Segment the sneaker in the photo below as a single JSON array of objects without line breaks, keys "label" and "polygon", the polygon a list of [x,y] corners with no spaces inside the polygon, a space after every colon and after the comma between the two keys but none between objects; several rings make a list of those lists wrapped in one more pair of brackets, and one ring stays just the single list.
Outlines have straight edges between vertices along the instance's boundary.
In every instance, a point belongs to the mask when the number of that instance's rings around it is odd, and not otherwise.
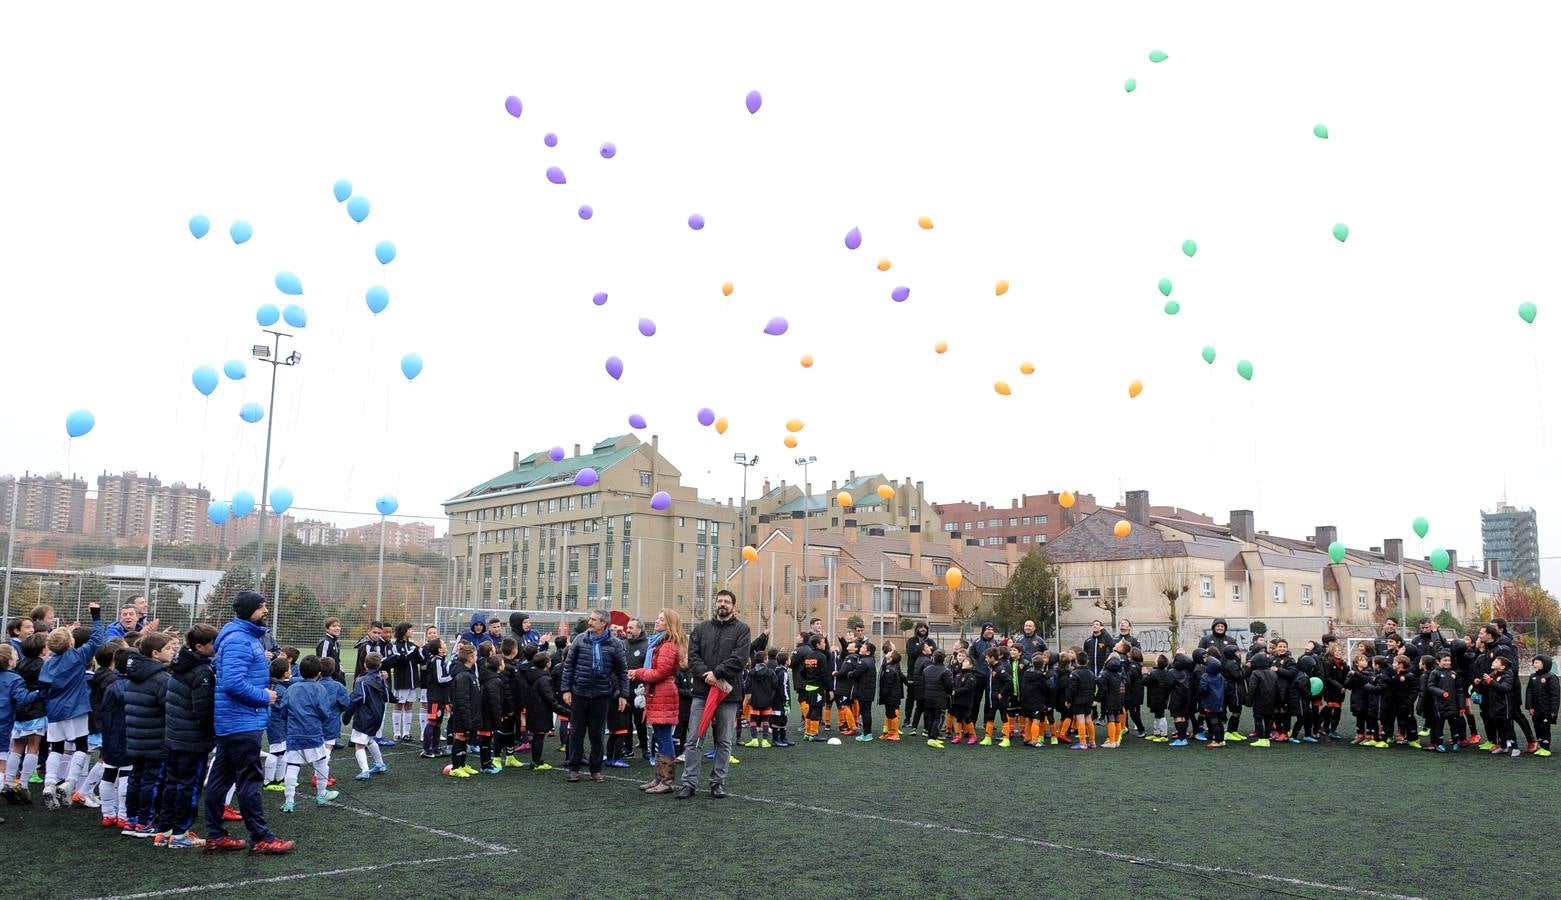
[{"label": "sneaker", "polygon": [[773,746],[777,748],[786,748],[795,746],[794,742],[787,740],[778,740],[773,742]]},{"label": "sneaker", "polygon": [[115,818],[115,826],[123,831],[125,829],[129,827],[127,820],[121,816]]},{"label": "sneaker", "polygon": [[279,810],[283,813],[293,813],[295,810],[295,804],[290,802],[284,802]]},{"label": "sneaker", "polygon": [[1510,756],[1513,758],[1517,758],[1521,756],[1523,752],[1520,748],[1515,746],[1510,750]]},{"label": "sneaker", "polygon": [[1329,740],[1336,741],[1342,741],[1343,737],[1335,731],[1329,731],[1326,736],[1327,736]]},{"label": "sneaker", "polygon": [[624,769],[629,768],[632,766],[627,760],[621,759],[610,759],[605,761],[604,765],[611,768]]},{"label": "sneaker", "polygon": [[392,747],[396,746],[396,741],[376,736],[375,741],[380,747]]},{"label": "sneaker", "polygon": [[1445,753],[1449,752],[1445,744],[1438,744],[1435,748],[1435,752],[1441,753]]},{"label": "sneaker", "polygon": [[1189,741],[1184,738],[1179,738],[1168,743],[1170,747],[1184,747],[1189,746]]},{"label": "sneaker", "polygon": [[944,741],[937,739],[930,739],[926,741],[927,746],[937,749],[944,749],[945,745]]},{"label": "sneaker", "polygon": [[206,841],[193,833],[188,831],[183,834],[175,836],[168,841],[167,846],[171,849],[201,848],[205,846]]},{"label": "sneaker", "polygon": [[101,808],[101,802],[94,794],[83,794],[79,792],[73,792],[71,795],[71,801],[73,806],[95,809]]},{"label": "sneaker", "polygon": [[1302,738],[1302,742],[1307,743],[1316,744],[1320,742],[1315,736],[1307,735]]},{"label": "sneaker", "polygon": [[1462,748],[1459,744],[1455,743],[1451,746],[1450,752],[1455,753],[1460,753]]},{"label": "sneaker", "polygon": [[1057,737],[1054,736],[1050,738],[1050,745],[1055,746],[1059,745],[1059,741]]},{"label": "sneaker", "polygon": [[111,828],[118,827],[118,819],[114,817],[103,817],[101,820],[101,826],[104,828]]},{"label": "sneaker", "polygon": [[1542,747],[1534,751],[1535,756],[1543,758],[1549,757],[1552,755],[1551,750]]},{"label": "sneaker", "polygon": [[1198,742],[1203,742],[1208,740],[1206,732],[1201,730],[1195,733],[1194,737]]},{"label": "sneaker", "polygon": [[225,834],[215,838],[207,838],[203,850],[208,853],[243,850],[249,846],[246,841]]},{"label": "sneaker", "polygon": [[133,825],[123,833],[135,838],[155,838],[158,833],[151,823]]},{"label": "sneaker", "polygon": [[1477,749],[1484,751],[1492,750],[1496,745],[1492,742],[1487,740],[1479,744]]},{"label": "sneaker", "polygon": [[1220,748],[1224,746],[1223,742],[1210,741],[1205,744],[1207,749],[1216,749]]},{"label": "sneaker", "polygon": [[341,794],[337,791],[328,789],[325,793],[316,795],[316,800],[317,806],[324,806],[338,799]]},{"label": "sneaker", "polygon": [[267,840],[255,842],[249,846],[251,855],[261,854],[272,855],[284,854],[294,849],[296,842],[291,840],[284,840],[273,837]]},{"label": "sneaker", "polygon": [[1423,737],[1428,737],[1430,734],[1430,730],[1427,728],[1421,728],[1418,732],[1418,736]]},{"label": "sneaker", "polygon": [[388,766],[382,762],[371,765],[369,772],[371,775],[376,774],[382,774],[388,771]]},{"label": "sneaker", "polygon": [[419,757],[424,759],[428,759],[437,758],[437,755],[426,750],[419,752]]},{"label": "sneaker", "polygon": [[864,733],[855,737],[854,740],[857,742],[868,742],[873,740],[872,735]]},{"label": "sneaker", "polygon": [[991,746],[993,742],[990,735],[985,735],[979,742],[979,746]]},{"label": "sneaker", "polygon": [[1227,741],[1245,742],[1248,738],[1246,736],[1238,731],[1234,732],[1227,732],[1226,737]]},{"label": "sneaker", "polygon": [[361,781],[368,781],[372,779],[371,770],[362,770],[354,778],[354,780]]},{"label": "sneaker", "polygon": [[278,792],[285,792],[285,786],[282,780],[265,784],[263,787],[263,791]]},{"label": "sneaker", "polygon": [[1146,737],[1146,731],[1143,729],[1139,729],[1134,732],[1135,737],[1142,739]]},{"label": "sneaker", "polygon": [[1261,738],[1252,741],[1248,746],[1255,748],[1270,748],[1271,744],[1270,740],[1266,738]]},{"label": "sneaker", "polygon": [[457,770],[464,773],[463,777],[470,777],[479,774],[479,770],[469,764],[465,764]]},{"label": "sneaker", "polygon": [[760,739],[756,736],[740,745],[747,748],[758,748],[760,745]]},{"label": "sneaker", "polygon": [[1075,743],[1070,746],[1070,749],[1075,750],[1087,750],[1088,748],[1086,744],[1082,743]]},{"label": "sneaker", "polygon": [[240,811],[228,806],[224,806],[223,810],[222,819],[226,822],[235,822],[242,821],[243,817]]},{"label": "sneaker", "polygon": [[544,772],[551,771],[555,768],[545,762],[536,764],[531,767],[531,771],[536,772]]},{"label": "sneaker", "polygon": [[1001,748],[1007,748],[1011,746],[1011,741],[1007,736],[1001,739],[998,745]]},{"label": "sneaker", "polygon": [[43,783],[43,778],[35,771],[28,777],[28,783],[32,785],[39,785]]},{"label": "sneaker", "polygon": [[1294,737],[1286,738],[1286,743],[1297,745],[1301,744],[1303,742],[1299,739]]},{"label": "sneaker", "polygon": [[61,798],[56,785],[46,785],[42,793],[43,803],[46,810],[57,810],[61,808]]},{"label": "sneaker", "polygon": [[502,763],[505,768],[523,768],[524,764],[515,755],[507,755]]},{"label": "sneaker", "polygon": [[775,745],[769,740],[765,739],[761,739],[759,743],[759,748],[766,749],[770,748]]},{"label": "sneaker", "polygon": [[166,831],[155,834],[153,840],[153,847],[166,848],[169,844],[169,842],[173,836],[171,831]]},{"label": "sneaker", "polygon": [[468,778],[472,775],[466,771],[465,767],[457,768],[452,768],[447,766],[444,772],[444,774],[450,777],[463,778]]},{"label": "sneaker", "polygon": [[976,735],[972,734],[967,737],[966,743],[967,746],[972,746],[977,745],[977,740]]},{"label": "sneaker", "polygon": [[502,773],[503,769],[500,766],[490,763],[490,765],[482,769],[480,773],[487,775],[496,775]]}]

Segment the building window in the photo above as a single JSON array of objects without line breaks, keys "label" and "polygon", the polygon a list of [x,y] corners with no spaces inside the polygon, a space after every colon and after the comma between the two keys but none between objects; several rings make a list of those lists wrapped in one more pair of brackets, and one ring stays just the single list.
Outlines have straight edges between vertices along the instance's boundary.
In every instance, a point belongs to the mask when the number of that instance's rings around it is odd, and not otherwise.
[{"label": "building window", "polygon": [[1031,517],[1027,516],[1021,517],[1020,523],[1023,525],[1031,525]]},{"label": "building window", "polygon": [[1048,524],[1049,520],[1049,515],[1040,515],[1035,517],[1034,518],[1034,524],[1041,525]]},{"label": "building window", "polygon": [[977,530],[984,530],[985,526],[985,521],[978,521],[974,524]]},{"label": "building window", "polygon": [[949,567],[949,563],[942,561],[934,561],[932,567],[934,577],[941,578],[946,574]]},{"label": "building window", "polygon": [[520,517],[527,517],[529,510],[529,503],[522,503],[520,506]]},{"label": "building window", "polygon": [[1286,602],[1285,597],[1285,587],[1284,583],[1275,583],[1273,586],[1273,602],[1277,604],[1282,604]]},{"label": "building window", "polygon": [[675,578],[682,581],[685,577],[685,570],[681,568],[677,568],[675,571]]},{"label": "building window", "polygon": [[1044,533],[1036,536],[1036,543],[1044,544],[1048,542],[1048,536]]},{"label": "building window", "polygon": [[1001,526],[1001,519],[994,518],[987,520],[988,527],[996,528]]},{"label": "building window", "polygon": [[1369,608],[1368,599],[1368,593],[1363,590],[1357,592],[1357,608],[1363,610]]},{"label": "building window", "polygon": [[1211,598],[1215,596],[1212,576],[1200,576],[1200,597]]},{"label": "building window", "polygon": [[783,592],[788,593],[792,593],[792,566],[785,565],[783,575]]},{"label": "building window", "polygon": [[987,538],[987,545],[992,546],[1000,546],[1003,542],[1003,538],[995,536]]},{"label": "building window", "polygon": [[1311,586],[1309,585],[1300,585],[1300,603],[1303,605],[1312,605],[1313,600]]},{"label": "building window", "polygon": [[1429,616],[1434,613],[1434,598],[1427,596],[1424,605],[1426,614]]},{"label": "building window", "polygon": [[1379,606],[1383,609],[1389,608],[1389,594],[1385,591],[1378,594]]},{"label": "building window", "polygon": [[872,609],[874,613],[890,613],[894,612],[893,599],[893,588],[873,586],[873,602]]},{"label": "building window", "polygon": [[651,473],[647,471],[639,471],[640,485],[643,487],[649,487],[651,484]]},{"label": "building window", "polygon": [[1022,544],[1030,544],[1032,540],[1032,536],[1027,534],[1022,536]]},{"label": "building window", "polygon": [[[966,532],[971,531],[973,526],[971,522],[967,521],[963,523],[963,530]],[[467,521],[470,521],[469,517]]]},{"label": "building window", "polygon": [[1009,517],[1008,522],[1008,527],[1014,527],[1018,525],[1018,521],[1017,517]]},{"label": "building window", "polygon": [[1325,608],[1333,608],[1336,597],[1336,592],[1331,590],[1324,590],[1324,604]]},{"label": "building window", "polygon": [[900,598],[901,612],[908,614],[921,614],[921,590],[900,589],[899,594]]},{"label": "building window", "polygon": [[1075,590],[1075,598],[1093,603],[1101,598],[1101,590],[1098,588],[1080,588]]},{"label": "building window", "polygon": [[1239,583],[1231,583],[1231,601],[1238,603],[1242,601],[1242,585]]},{"label": "building window", "polygon": [[948,522],[943,524],[943,530],[946,532],[953,532],[958,530],[958,523]]},{"label": "building window", "polygon": [[1110,600],[1118,604],[1126,603],[1128,599],[1128,589],[1125,587],[1114,587],[1106,589],[1106,599]]},{"label": "building window", "polygon": [[1446,612],[1451,613],[1452,603],[1451,598],[1444,598],[1443,603],[1443,611]]}]

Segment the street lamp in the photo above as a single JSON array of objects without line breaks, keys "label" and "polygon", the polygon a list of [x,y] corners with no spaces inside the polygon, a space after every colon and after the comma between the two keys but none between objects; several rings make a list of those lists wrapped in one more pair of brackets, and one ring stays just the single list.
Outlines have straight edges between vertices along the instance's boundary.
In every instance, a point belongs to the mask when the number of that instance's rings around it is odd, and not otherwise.
[{"label": "street lamp", "polygon": [[804,527],[803,532],[803,551],[801,573],[801,580],[803,587],[803,601],[809,612],[811,612],[811,596],[808,587],[808,535],[809,527],[808,518],[810,514],[811,501],[808,468],[811,464],[818,462],[816,456],[797,457],[793,462],[804,469],[803,496]]},{"label": "street lamp", "polygon": [[[269,407],[267,411],[267,423],[266,446],[264,456],[262,489],[258,504],[259,514],[257,521],[257,563],[255,575],[257,588],[261,584],[264,559],[265,511],[268,500],[269,462],[271,452],[272,434],[275,417],[275,398],[277,366],[295,366],[301,363],[301,354],[295,351],[283,359],[280,354],[280,339],[293,336],[283,332],[262,329],[266,333],[274,335],[273,348],[259,343],[252,347],[253,357],[272,366]],[[280,590],[280,573],[276,589]],[[279,532],[279,548],[281,539]]]},{"label": "street lamp", "polygon": [[[757,465],[760,457],[756,454],[750,458],[747,453],[734,453],[733,462],[742,467],[743,476],[742,499],[742,506],[740,512],[740,539],[737,546],[741,547],[747,545],[748,535],[746,519],[747,513],[746,480],[749,468]],[[747,564],[745,559],[743,566],[743,575],[740,586],[744,601],[747,601],[746,586]]]}]

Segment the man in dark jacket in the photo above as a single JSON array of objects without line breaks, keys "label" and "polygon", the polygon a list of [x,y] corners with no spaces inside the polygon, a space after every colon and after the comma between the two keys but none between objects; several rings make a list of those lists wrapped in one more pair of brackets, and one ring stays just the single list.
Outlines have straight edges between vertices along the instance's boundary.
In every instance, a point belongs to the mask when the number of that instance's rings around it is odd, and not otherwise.
[{"label": "man in dark jacket", "polygon": [[1447,647],[1445,639],[1436,627],[1436,623],[1432,619],[1426,618],[1419,623],[1419,632],[1410,641],[1408,646],[1414,648],[1416,652],[1416,659],[1420,655],[1430,653],[1435,659],[1435,653]]},{"label": "man in dark jacket", "polygon": [[1082,645],[1085,652],[1086,662],[1093,675],[1098,676],[1104,668],[1104,664],[1111,654],[1115,645],[1115,640],[1104,627],[1101,620],[1095,618],[1091,625],[1091,634]]},{"label": "man in dark jacket", "polygon": [[749,626],[737,619],[735,594],[723,589],[715,596],[715,617],[695,626],[689,640],[689,668],[693,681],[693,699],[690,710],[690,729],[696,733],[685,739],[683,784],[674,798],[689,799],[697,792],[699,772],[703,758],[704,735],[698,732],[712,687],[725,691],[710,722],[716,753],[711,776],[710,795],[717,800],[725,797],[724,784],[728,770],[741,692],[738,687],[745,661],[750,653],[751,639]]},{"label": "man in dark jacket", "polygon": [[[627,670],[648,669],[647,656],[649,641],[643,630],[642,623],[637,619],[630,619],[626,625],[624,642]],[[648,730],[644,718],[644,711],[642,707],[631,706],[629,710],[632,716],[632,729],[637,738],[641,752],[648,763],[651,758]]]},{"label": "man in dark jacket", "polygon": [[1239,645],[1235,638],[1228,633],[1228,622],[1223,618],[1217,618],[1212,622],[1210,633],[1201,638],[1198,647],[1200,649],[1218,648],[1223,659],[1228,656],[1226,651],[1231,648],[1239,649]]},{"label": "man in dark jacket", "polygon": [[609,614],[606,610],[593,610],[588,617],[587,628],[570,643],[564,659],[561,686],[562,700],[571,708],[569,750],[566,763],[569,772],[566,781],[578,782],[585,741],[589,738],[591,748],[589,764],[592,781],[603,782],[603,735],[606,728],[609,705],[615,703],[619,712],[624,711],[630,696],[623,646],[608,630]]},{"label": "man in dark jacket", "polygon": [[1021,658],[1026,661],[1030,661],[1037,652],[1043,653],[1048,651],[1048,647],[1045,641],[1038,633],[1036,623],[1032,620],[1026,620],[1023,624],[1021,634],[1014,640],[1021,649]]},{"label": "man in dark jacket", "polygon": [[193,627],[186,635],[186,645],[175,656],[170,667],[171,675],[165,687],[165,742],[167,753],[157,797],[156,827],[160,833],[154,841],[155,845],[175,848],[204,846],[204,841],[192,832],[207,768],[207,758],[214,744],[214,707],[215,675],[211,665],[217,631],[215,627],[202,623]]}]

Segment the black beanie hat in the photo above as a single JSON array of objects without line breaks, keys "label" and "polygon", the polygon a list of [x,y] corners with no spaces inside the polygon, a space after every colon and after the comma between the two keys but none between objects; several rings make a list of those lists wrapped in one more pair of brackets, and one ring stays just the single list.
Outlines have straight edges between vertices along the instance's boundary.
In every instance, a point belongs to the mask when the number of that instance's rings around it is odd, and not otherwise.
[{"label": "black beanie hat", "polygon": [[265,597],[260,593],[253,591],[242,591],[235,596],[233,602],[234,610],[238,617],[247,621],[251,619],[255,611],[262,605],[266,603]]}]

